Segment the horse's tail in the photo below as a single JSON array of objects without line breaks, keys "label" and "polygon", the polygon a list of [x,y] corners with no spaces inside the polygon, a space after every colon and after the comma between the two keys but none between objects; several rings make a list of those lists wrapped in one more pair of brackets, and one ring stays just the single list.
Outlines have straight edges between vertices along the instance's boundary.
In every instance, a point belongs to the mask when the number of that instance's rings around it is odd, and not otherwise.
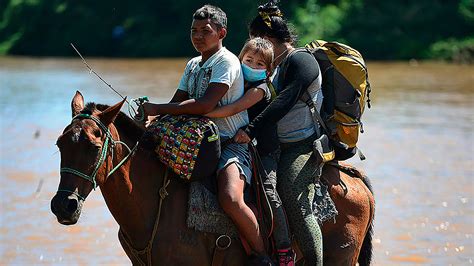
[{"label": "horse's tail", "polygon": [[[358,262],[359,265],[362,266],[370,265],[372,258],[372,252],[373,244],[372,246],[373,227],[375,208],[374,206],[371,206],[371,210],[372,216],[365,236],[363,242],[359,255]],[[372,186],[370,181],[366,175],[362,180],[363,182],[372,194],[373,195],[374,195]]]}]

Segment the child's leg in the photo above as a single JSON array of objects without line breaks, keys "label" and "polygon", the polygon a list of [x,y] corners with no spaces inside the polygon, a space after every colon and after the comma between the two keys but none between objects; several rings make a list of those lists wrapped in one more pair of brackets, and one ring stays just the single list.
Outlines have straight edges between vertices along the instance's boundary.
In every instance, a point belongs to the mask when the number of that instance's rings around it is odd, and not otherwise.
[{"label": "child's leg", "polygon": [[265,192],[270,202],[274,218],[274,229],[273,236],[277,250],[282,250],[291,248],[291,244],[288,225],[281,201],[276,189],[277,179],[276,171],[277,171],[278,154],[274,153],[270,153],[272,154],[265,155],[261,157],[261,160],[266,173],[263,177],[262,175]]},{"label": "child's leg", "polygon": [[244,197],[245,177],[241,175],[236,163],[233,163],[220,170],[218,177],[218,196],[220,205],[226,213],[233,221],[237,227],[241,235],[246,239],[253,250],[259,254],[265,254],[265,250],[263,241],[261,237],[257,220],[254,214],[244,201]]}]

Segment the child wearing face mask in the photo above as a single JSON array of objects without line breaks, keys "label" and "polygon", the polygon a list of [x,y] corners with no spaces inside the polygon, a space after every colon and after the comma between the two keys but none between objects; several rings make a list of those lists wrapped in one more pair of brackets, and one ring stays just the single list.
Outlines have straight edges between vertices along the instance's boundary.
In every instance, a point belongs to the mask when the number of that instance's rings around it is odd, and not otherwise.
[{"label": "child wearing face mask", "polygon": [[[276,95],[270,80],[273,69],[272,64],[274,59],[273,48],[271,42],[262,38],[252,38],[246,42],[239,56],[241,63],[245,84],[244,88],[245,94],[238,100],[231,104],[217,107],[205,116],[213,118],[218,118],[231,116],[247,109],[250,122],[261,113]],[[263,179],[264,188],[270,203],[274,217],[274,226],[273,235],[277,252],[277,258],[279,265],[294,265],[294,254],[292,250],[286,218],[281,201],[276,189],[276,172],[279,155],[279,144],[277,132],[277,125],[275,124],[270,127],[264,128],[256,135],[257,145],[257,150],[260,156],[265,172]],[[239,131],[233,139],[237,141],[239,137]]]}]

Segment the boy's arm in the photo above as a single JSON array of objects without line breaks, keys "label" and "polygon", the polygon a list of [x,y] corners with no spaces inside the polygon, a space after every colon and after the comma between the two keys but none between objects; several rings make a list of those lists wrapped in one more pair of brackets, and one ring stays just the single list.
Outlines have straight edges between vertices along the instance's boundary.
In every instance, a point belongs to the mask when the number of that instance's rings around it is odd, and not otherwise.
[{"label": "boy's arm", "polygon": [[241,98],[234,103],[218,107],[217,107],[211,112],[204,115],[211,118],[221,118],[231,116],[245,110],[249,108],[258,102],[264,97],[264,93],[262,89],[252,88],[245,93]]},{"label": "boy's arm", "polygon": [[228,91],[229,87],[227,84],[219,83],[210,83],[205,93],[201,98],[197,99],[188,99],[184,101],[180,102],[173,102],[166,104],[162,104],[144,103],[143,106],[145,114],[149,116],[163,114],[170,114],[175,115],[186,114],[203,115],[213,110],[219,101],[225,94]]},{"label": "boy's arm", "polygon": [[189,99],[189,96],[187,92],[182,90],[177,89],[173,97],[172,98],[169,103],[173,103],[182,102]]}]

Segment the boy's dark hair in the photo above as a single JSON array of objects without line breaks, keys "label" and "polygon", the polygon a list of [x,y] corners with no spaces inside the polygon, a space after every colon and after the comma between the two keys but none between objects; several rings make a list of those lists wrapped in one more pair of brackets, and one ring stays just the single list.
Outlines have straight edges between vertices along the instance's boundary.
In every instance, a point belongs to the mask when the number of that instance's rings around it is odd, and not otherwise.
[{"label": "boy's dark hair", "polygon": [[274,38],[282,42],[287,42],[293,45],[295,45],[297,41],[297,36],[294,32],[293,28],[289,24],[283,17],[281,12],[276,4],[277,1],[270,1],[264,5],[259,6],[258,9],[259,14],[253,19],[249,26],[249,32],[251,37],[269,37]]},{"label": "boy's dark hair", "polygon": [[227,28],[227,18],[226,14],[223,10],[218,7],[210,5],[205,5],[194,12],[193,17],[193,19],[201,20],[206,19],[210,19],[210,21],[216,25],[218,29],[225,28]]}]

